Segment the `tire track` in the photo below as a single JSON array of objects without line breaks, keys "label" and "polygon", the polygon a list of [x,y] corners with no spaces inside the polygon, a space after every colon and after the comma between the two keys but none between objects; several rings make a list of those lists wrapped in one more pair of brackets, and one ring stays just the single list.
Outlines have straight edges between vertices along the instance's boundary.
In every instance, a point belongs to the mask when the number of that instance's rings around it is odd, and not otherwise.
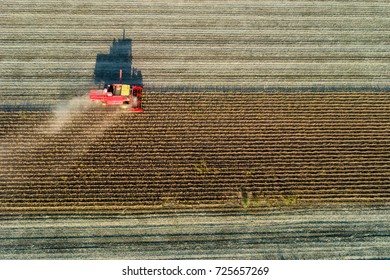
[{"label": "tire track", "polygon": [[390,246],[389,223],[389,208],[356,208],[312,210],[274,211],[259,213],[218,213],[147,214],[126,216],[51,216],[28,219],[22,218],[2,219],[0,227],[0,256],[4,259],[388,259]]}]

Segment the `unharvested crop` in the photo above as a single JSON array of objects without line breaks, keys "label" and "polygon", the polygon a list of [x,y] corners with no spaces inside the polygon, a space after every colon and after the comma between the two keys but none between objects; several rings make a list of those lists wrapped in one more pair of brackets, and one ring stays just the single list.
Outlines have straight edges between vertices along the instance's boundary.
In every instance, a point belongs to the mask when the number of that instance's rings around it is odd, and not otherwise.
[{"label": "unharvested crop", "polygon": [[145,114],[132,114],[125,108],[94,105],[66,113],[67,120],[53,129],[53,119],[62,118],[59,112],[46,111],[2,112],[1,117],[2,130],[1,173],[1,208],[3,213],[17,213],[26,211],[87,213],[91,211],[112,212],[147,210],[200,209],[251,209],[338,205],[387,205],[389,201],[389,133],[390,99],[388,95],[375,92],[291,93],[282,92],[224,93],[171,93],[147,92],[145,96]]}]

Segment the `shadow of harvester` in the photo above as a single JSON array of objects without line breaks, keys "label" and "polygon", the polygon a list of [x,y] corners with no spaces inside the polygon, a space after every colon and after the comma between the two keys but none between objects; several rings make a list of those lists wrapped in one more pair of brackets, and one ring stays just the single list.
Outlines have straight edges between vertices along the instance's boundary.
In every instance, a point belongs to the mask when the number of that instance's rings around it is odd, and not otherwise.
[{"label": "shadow of harvester", "polygon": [[94,75],[95,84],[99,84],[103,83],[106,85],[108,84],[119,83],[119,77],[120,69],[122,69],[122,83],[126,84],[137,85],[143,86],[143,82],[142,75],[141,71],[136,69],[137,68],[132,67],[132,39],[125,39],[125,32],[123,38],[118,40],[114,39],[110,48],[110,52],[107,54],[101,53],[97,54]]}]

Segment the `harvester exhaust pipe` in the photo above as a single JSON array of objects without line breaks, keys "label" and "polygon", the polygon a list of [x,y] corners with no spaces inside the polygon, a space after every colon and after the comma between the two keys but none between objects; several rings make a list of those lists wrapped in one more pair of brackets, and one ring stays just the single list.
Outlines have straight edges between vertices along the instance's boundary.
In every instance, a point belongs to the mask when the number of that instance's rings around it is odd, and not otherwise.
[{"label": "harvester exhaust pipe", "polygon": [[122,69],[120,69],[120,75],[119,80],[119,84],[122,84]]}]

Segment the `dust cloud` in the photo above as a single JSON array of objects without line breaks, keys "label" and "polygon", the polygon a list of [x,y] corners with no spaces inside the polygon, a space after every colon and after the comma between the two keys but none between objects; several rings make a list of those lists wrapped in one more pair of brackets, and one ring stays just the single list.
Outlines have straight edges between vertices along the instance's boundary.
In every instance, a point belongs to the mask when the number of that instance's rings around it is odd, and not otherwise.
[{"label": "dust cloud", "polygon": [[50,134],[54,134],[60,132],[64,126],[66,124],[70,122],[73,116],[78,114],[89,109],[94,104],[89,100],[88,95],[81,96],[75,97],[67,101],[61,103],[57,105],[53,108],[53,113],[52,118],[48,120],[48,125],[43,127],[44,129],[43,133]]}]

